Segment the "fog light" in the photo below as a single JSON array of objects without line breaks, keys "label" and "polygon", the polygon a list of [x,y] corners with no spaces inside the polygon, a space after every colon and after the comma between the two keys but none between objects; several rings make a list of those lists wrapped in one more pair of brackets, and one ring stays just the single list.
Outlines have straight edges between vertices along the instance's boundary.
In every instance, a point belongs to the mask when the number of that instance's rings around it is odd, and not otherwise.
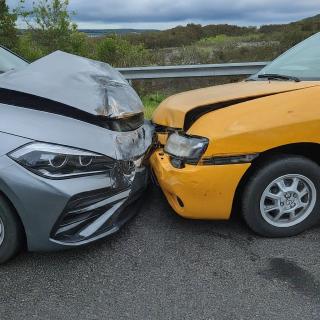
[{"label": "fog light", "polygon": [[184,161],[182,159],[174,158],[171,157],[170,159],[172,166],[178,169],[181,169],[185,167]]}]

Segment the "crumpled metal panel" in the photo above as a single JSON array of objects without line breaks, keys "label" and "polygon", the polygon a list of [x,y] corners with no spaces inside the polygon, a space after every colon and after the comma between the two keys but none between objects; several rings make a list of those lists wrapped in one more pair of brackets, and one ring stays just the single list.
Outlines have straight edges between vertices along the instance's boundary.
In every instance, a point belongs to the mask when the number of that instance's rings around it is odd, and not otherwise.
[{"label": "crumpled metal panel", "polygon": [[0,88],[16,91],[29,94],[58,102],[96,116],[105,116],[111,118],[122,118],[141,113],[143,112],[143,105],[140,98],[134,90],[119,72],[106,63],[96,61],[66,53],[57,51],[32,63],[22,70],[12,71],[0,75]]},{"label": "crumpled metal panel", "polygon": [[154,129],[151,123],[147,121],[138,129],[126,132],[113,131],[71,118],[30,109],[21,108],[0,103],[1,116],[0,117],[0,132],[2,132],[33,140],[57,144],[70,146],[103,154],[118,160],[132,160],[145,154],[152,144]]}]

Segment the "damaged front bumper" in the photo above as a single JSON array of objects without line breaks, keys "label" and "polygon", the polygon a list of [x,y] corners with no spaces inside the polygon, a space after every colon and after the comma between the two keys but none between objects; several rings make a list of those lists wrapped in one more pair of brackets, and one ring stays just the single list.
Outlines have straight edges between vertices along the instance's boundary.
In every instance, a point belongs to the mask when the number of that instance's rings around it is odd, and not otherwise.
[{"label": "damaged front bumper", "polygon": [[153,153],[150,160],[154,178],[160,186],[171,206],[180,216],[191,219],[226,220],[230,218],[234,198],[237,187],[241,179],[250,166],[250,163],[246,163],[234,165],[186,165],[183,169],[175,168],[172,164],[168,155],[163,152],[163,149],[159,149]]},{"label": "damaged front bumper", "polygon": [[136,214],[139,207],[140,202],[137,201],[145,190],[148,182],[148,171],[146,166],[135,167],[133,180],[121,186],[110,186],[103,189],[99,189],[74,195],[69,200],[64,210],[51,232],[50,237],[50,241],[56,244],[64,246],[80,246],[94,241],[117,232],[128,220]]},{"label": "damaged front bumper", "polygon": [[[32,251],[47,251],[82,245],[111,234],[118,230],[135,212],[133,203],[146,188],[148,171],[144,163],[144,159],[152,146],[153,138],[153,128],[151,124],[144,121],[142,100],[120,73],[107,64],[58,51],[40,59],[19,70],[12,70],[0,76],[0,104],[1,108],[0,127],[0,192],[5,195],[15,208],[19,216],[25,231],[28,247]],[[106,169],[86,172],[84,168],[92,163],[84,165],[78,152],[108,159]],[[39,148],[13,158],[9,154],[34,143]],[[73,149],[65,152],[42,150],[42,145]],[[44,171],[49,168],[55,175],[42,175],[37,166],[45,164]],[[65,156],[65,161],[54,165],[50,162],[61,155]],[[80,167],[85,174],[94,174],[85,176],[77,173]],[[60,174],[65,170],[68,174]],[[73,154],[75,148],[77,152]]]}]

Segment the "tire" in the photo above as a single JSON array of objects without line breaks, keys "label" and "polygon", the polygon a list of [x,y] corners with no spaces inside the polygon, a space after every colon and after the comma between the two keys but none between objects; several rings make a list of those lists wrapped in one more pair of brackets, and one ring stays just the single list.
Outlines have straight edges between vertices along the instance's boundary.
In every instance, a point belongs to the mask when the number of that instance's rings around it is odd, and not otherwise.
[{"label": "tire", "polygon": [[318,164],[302,156],[288,155],[278,155],[265,160],[255,169],[249,178],[244,188],[242,199],[242,214],[248,226],[256,233],[262,236],[269,237],[287,237],[296,235],[315,225],[319,221],[320,215],[320,168]]},{"label": "tire", "polygon": [[0,194],[0,247],[0,264],[5,263],[16,255],[21,247],[22,244],[23,234],[21,223],[16,214],[16,213],[5,198]]}]

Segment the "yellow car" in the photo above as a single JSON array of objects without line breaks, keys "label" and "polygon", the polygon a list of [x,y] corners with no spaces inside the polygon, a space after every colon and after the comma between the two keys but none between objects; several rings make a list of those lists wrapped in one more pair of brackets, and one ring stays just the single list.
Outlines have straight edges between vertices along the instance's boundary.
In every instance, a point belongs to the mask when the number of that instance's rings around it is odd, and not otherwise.
[{"label": "yellow car", "polygon": [[320,34],[316,34],[288,51],[266,67],[260,72],[242,83],[218,86],[182,93],[168,98],[156,110],[153,116],[153,122],[156,127],[159,147],[151,157],[152,170],[166,197],[173,209],[182,217],[194,219],[229,219],[234,205],[239,203],[242,214],[249,227],[258,234],[270,237],[279,237],[295,235],[314,225],[320,218],[320,49]]}]

